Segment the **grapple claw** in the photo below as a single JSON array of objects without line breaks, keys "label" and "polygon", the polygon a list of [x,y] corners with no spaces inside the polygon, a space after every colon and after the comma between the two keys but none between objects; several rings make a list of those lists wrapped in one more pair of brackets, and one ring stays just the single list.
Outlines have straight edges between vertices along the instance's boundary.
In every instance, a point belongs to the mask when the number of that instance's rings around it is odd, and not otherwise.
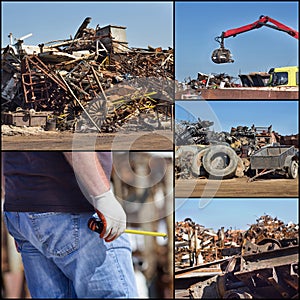
[{"label": "grapple claw", "polygon": [[232,63],[235,61],[232,59],[232,55],[229,49],[227,49],[220,47],[222,48],[215,49],[212,54],[211,58],[213,62],[217,64],[228,63]]}]

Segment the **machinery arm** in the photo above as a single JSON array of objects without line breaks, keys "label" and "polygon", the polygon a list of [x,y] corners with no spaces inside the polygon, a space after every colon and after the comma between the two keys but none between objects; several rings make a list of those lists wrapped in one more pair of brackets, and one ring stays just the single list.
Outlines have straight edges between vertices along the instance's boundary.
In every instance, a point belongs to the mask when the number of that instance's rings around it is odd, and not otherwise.
[{"label": "machinery arm", "polygon": [[[267,16],[260,16],[259,20],[258,20],[253,23],[237,28],[228,30],[224,32],[223,31],[221,36],[216,38],[216,39],[220,44],[222,48],[224,45],[224,38],[229,38],[227,37],[235,36],[238,34],[246,32],[255,29],[261,28],[262,26],[266,26],[277,30],[285,32],[297,39],[298,39],[298,31],[295,30]],[[268,24],[266,23],[270,22],[274,24],[275,25]]]},{"label": "machinery arm", "polygon": [[[216,37],[215,40],[220,44],[220,48],[213,51],[212,56],[212,61],[218,64],[223,63],[234,62],[231,53],[229,49],[225,49],[224,44],[224,39],[239,34],[255,29],[261,28],[262,26],[266,26],[277,30],[285,32],[298,40],[298,31],[295,30],[271,18],[267,16],[262,16],[256,22],[238,28],[232,29],[222,32],[221,36]],[[275,25],[267,24],[269,22],[273,23]]]}]

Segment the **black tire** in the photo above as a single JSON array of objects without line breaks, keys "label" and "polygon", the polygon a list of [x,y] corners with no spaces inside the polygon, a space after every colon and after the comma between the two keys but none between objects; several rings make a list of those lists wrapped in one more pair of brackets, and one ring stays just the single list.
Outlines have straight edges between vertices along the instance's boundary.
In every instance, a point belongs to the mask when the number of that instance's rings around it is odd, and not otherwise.
[{"label": "black tire", "polygon": [[298,164],[295,160],[291,160],[290,165],[288,168],[288,174],[289,178],[294,179],[296,179],[298,176]]},{"label": "black tire", "polygon": [[233,149],[227,146],[221,145],[215,145],[210,148],[204,156],[202,161],[204,169],[213,177],[219,179],[226,178],[230,178],[234,176],[238,163],[238,157]]}]

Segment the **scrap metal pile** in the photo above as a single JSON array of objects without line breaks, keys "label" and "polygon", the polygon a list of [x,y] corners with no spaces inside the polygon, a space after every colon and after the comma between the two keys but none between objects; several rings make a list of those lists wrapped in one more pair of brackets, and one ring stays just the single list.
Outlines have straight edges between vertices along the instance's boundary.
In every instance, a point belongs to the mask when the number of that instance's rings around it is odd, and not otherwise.
[{"label": "scrap metal pile", "polygon": [[72,129],[81,130],[94,128],[99,131],[106,132],[113,132],[129,121],[138,124],[142,124],[143,128],[161,128],[163,122],[170,119],[172,110],[174,70],[172,49],[153,48],[149,46],[145,49],[128,47],[126,39],[125,27],[108,25],[104,27],[88,28],[91,18],[86,18],[73,38],[61,41],[55,41],[35,46],[25,46],[21,38],[14,44],[8,45],[2,52],[2,104],[1,109],[2,113],[12,113],[16,111],[49,112],[49,116],[55,119],[57,128],[61,130]]},{"label": "scrap metal pile", "polygon": [[[183,121],[176,122],[175,126],[175,142],[176,146],[175,165],[176,178],[190,178],[202,176],[206,177],[211,176],[216,177],[229,178],[234,176],[241,177],[247,174],[249,170],[250,162],[249,157],[256,151],[265,146],[276,143],[280,140],[280,136],[272,130],[272,125],[265,127],[258,127],[254,125],[250,127],[246,126],[242,126],[232,127],[230,132],[216,132],[210,129],[214,122],[199,119],[195,122]],[[218,153],[224,153],[219,156]]]},{"label": "scrap metal pile", "polygon": [[[243,299],[262,298],[269,298],[274,299],[283,298],[298,299],[298,283],[299,277],[298,264],[299,228],[297,224],[291,223],[286,224],[282,221],[268,215],[264,215],[257,219],[255,224],[250,225],[249,229],[243,232],[239,231],[226,231],[222,228],[216,233],[210,243],[205,244],[207,237],[204,232],[211,232],[211,230],[205,229],[198,233],[198,228],[203,227],[187,219],[183,222],[176,222],[175,240],[182,242],[176,248],[177,252],[175,258],[178,266],[185,266],[180,252],[184,251],[189,254],[189,257],[195,257],[197,252],[201,253],[210,251],[211,255],[204,260],[203,263],[209,262],[211,257],[216,259],[226,258],[226,264],[223,259],[221,266],[222,273],[192,284],[188,289],[190,298],[220,298],[224,299],[231,298]],[[193,242],[193,235],[197,234],[198,248],[194,248],[197,243]],[[198,260],[189,260],[196,266]],[[199,272],[201,269],[201,263],[197,268]],[[187,241],[184,247],[182,241]],[[233,249],[231,253],[227,250]],[[228,243],[232,244],[227,248]],[[222,256],[222,251],[226,254]]]},{"label": "scrap metal pile", "polygon": [[215,89],[221,87],[219,86],[226,87],[238,87],[241,85],[236,83],[235,83],[238,79],[239,78],[235,77],[229,75],[225,73],[222,73],[206,74],[198,71],[197,78],[193,79],[190,77],[186,78],[183,82],[178,83],[176,86],[176,92],[180,93],[184,93],[186,91],[190,89],[196,91],[200,91],[203,89]]},{"label": "scrap metal pile", "polygon": [[262,245],[267,243],[274,248],[283,247],[298,244],[298,225],[292,223],[286,224],[282,221],[275,217],[275,219],[269,215],[264,215],[256,220],[256,224],[252,224],[249,229],[245,233],[245,238],[249,241],[258,245]]},{"label": "scrap metal pile", "polygon": [[214,125],[214,121],[201,120],[199,117],[196,122],[184,121],[179,121],[176,123],[175,142],[177,146],[184,145],[206,145],[222,143],[228,143],[231,147],[235,149],[238,154],[242,154],[242,146],[247,146],[252,152],[259,149],[267,144],[271,138],[277,138],[272,136],[272,134],[278,135],[272,131],[272,125],[265,127],[258,127],[253,124],[250,128],[247,126],[242,126],[232,127],[230,132],[216,132],[209,128]]},{"label": "scrap metal pile", "polygon": [[236,78],[224,73],[214,74],[209,74],[209,75],[204,73],[198,72],[197,77],[196,79],[190,79],[187,81],[187,85],[191,88],[195,90],[197,90],[203,88],[215,88],[219,87],[223,82],[224,87],[235,87],[238,85],[237,84],[233,82],[237,80],[237,78]]},{"label": "scrap metal pile", "polygon": [[[189,218],[175,223],[175,241],[176,251],[175,260],[178,266],[182,261],[183,254],[192,253],[191,257],[192,261],[182,263],[183,266],[187,264],[192,265],[198,265],[200,261],[206,263],[232,255],[232,252],[236,254],[242,252],[243,254],[251,252],[259,252],[297,245],[299,241],[298,233],[299,229],[298,225],[293,223],[286,224],[282,221],[269,215],[263,215],[245,231],[220,228],[217,232],[210,228],[205,228],[203,225],[197,224]],[[231,251],[223,249],[235,248]],[[201,259],[198,258],[200,254]]]},{"label": "scrap metal pile", "polygon": [[224,249],[232,249],[240,246],[242,242],[242,231],[227,229],[225,232],[223,227],[216,232],[210,228],[206,228],[202,225],[194,223],[190,218],[186,218],[184,221],[176,222],[175,225],[175,265],[178,267],[186,267],[215,261],[224,257]]}]

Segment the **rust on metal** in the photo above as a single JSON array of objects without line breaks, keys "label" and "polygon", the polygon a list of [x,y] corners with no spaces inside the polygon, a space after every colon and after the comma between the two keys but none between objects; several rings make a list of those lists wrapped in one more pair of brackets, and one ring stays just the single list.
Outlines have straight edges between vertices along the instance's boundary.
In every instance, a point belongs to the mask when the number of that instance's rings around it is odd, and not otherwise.
[{"label": "rust on metal", "polygon": [[21,40],[17,45],[8,45],[2,52],[2,67],[3,77],[1,111],[5,113],[14,112],[18,109],[26,110],[33,109],[37,112],[46,111],[52,111],[52,117],[57,119],[57,129],[62,130],[83,131],[95,129],[102,132],[113,132],[118,130],[126,123],[132,123],[144,129],[151,130],[162,128],[165,121],[171,122],[171,114],[174,96],[174,72],[173,49],[154,48],[149,46],[145,49],[129,47],[126,38],[126,27],[110,25],[104,27],[88,28],[91,18],[87,17],[79,27],[74,37],[65,40],[42,43],[37,46],[25,46]]},{"label": "rust on metal", "polygon": [[[219,298],[223,299],[232,298],[242,299],[247,298],[294,299],[298,298],[298,282],[299,278],[298,267],[299,256],[298,251],[299,244],[298,225],[293,223],[286,224],[282,221],[269,215],[263,215],[245,231],[239,231],[238,238],[235,231],[221,229],[216,233],[194,222],[188,218],[182,222],[176,222],[175,233],[175,244],[178,243],[175,249],[175,262],[176,266],[175,275],[175,297],[197,298],[201,299],[212,298]],[[215,237],[210,243],[206,242],[208,238],[206,232]],[[188,254],[190,266],[186,264],[183,253]],[[200,254],[203,258],[202,262],[193,258]],[[209,252],[210,255],[202,255]]]}]

